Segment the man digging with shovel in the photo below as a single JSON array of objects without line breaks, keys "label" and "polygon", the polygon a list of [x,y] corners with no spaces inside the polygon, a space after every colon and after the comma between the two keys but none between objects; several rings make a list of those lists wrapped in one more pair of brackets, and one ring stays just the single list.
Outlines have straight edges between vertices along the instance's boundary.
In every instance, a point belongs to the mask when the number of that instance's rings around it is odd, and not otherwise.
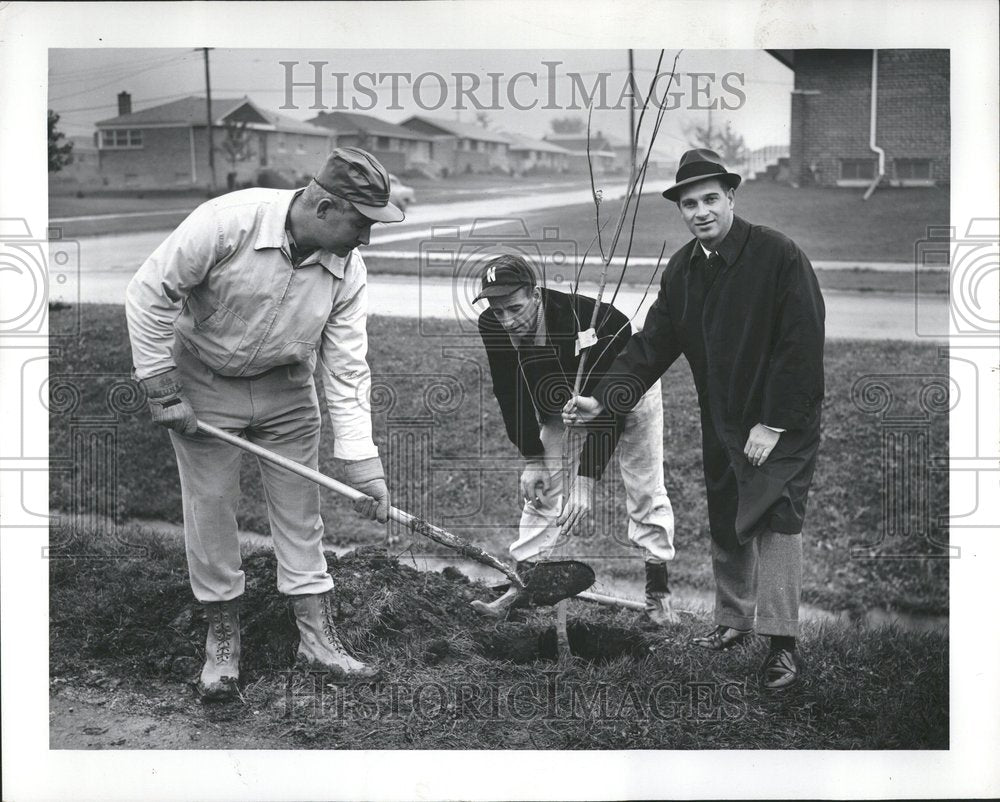
[{"label": "man digging with shovel", "polygon": [[[652,384],[627,416],[599,419],[590,427],[577,460],[578,469],[567,492],[563,489],[564,433],[561,410],[571,396],[581,354],[578,341],[582,321],[591,321],[595,299],[538,287],[531,266],[518,255],[502,255],[490,261],[483,271],[481,291],[473,301],[486,299],[490,305],[479,317],[479,331],[487,351],[494,392],[500,406],[508,437],[528,462],[520,478],[524,502],[517,541],[509,548],[519,570],[531,571],[532,560],[550,552],[587,522],[593,505],[594,488],[619,443],[620,468],[626,491],[629,542],[645,551],[646,614],[658,626],[678,621],[669,599],[667,562],[674,558],[674,517],[663,479],[663,415],[659,381]],[[606,303],[599,311],[603,320],[590,351],[584,388],[594,387],[631,337],[630,321],[619,311]],[[472,602],[479,613],[500,617],[525,597],[523,589],[512,587],[493,603]]]},{"label": "man digging with shovel", "polygon": [[[197,431],[199,420],[312,468],[317,468],[321,423],[313,372],[318,358],[335,439],[334,456],[345,461],[346,482],[367,494],[355,501],[355,510],[382,523],[388,519],[389,499],[382,465],[372,438],[366,323],[367,308],[366,267],[356,247],[368,243],[372,224],[403,221],[404,214],[389,202],[389,177],[382,165],[363,149],[335,149],[308,187],[297,190],[252,189],[227,194],[201,205],[154,251],[129,283],[125,305],[136,377],[147,394],[154,423],[169,427],[181,481],[186,549],[193,595],[203,604],[209,625],[199,689],[204,699],[227,699],[238,693],[240,646],[238,603],[244,587],[235,511],[239,496],[240,450]],[[323,554],[319,488],[314,482],[262,461],[260,465],[277,563],[277,589],[290,598],[300,634],[298,658],[346,678],[372,678],[377,672],[350,655],[340,641],[334,622],[333,583]]]}]

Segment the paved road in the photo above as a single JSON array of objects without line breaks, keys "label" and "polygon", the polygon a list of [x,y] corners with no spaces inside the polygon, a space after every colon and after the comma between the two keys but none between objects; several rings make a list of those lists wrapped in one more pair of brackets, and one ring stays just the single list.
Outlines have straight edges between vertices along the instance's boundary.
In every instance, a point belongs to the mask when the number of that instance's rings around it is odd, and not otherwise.
[{"label": "paved road", "polygon": [[[907,293],[857,293],[826,291],[827,333],[830,338],[918,340],[929,339],[928,334],[944,340],[948,325],[948,300],[942,296],[922,296],[918,303]],[[51,285],[51,300],[92,303],[123,303],[125,287],[135,270],[162,240],[165,234],[161,231],[79,238],[81,267],[78,286],[75,281]],[[450,279],[371,275],[370,280],[371,313],[393,316],[439,318],[473,322],[477,314],[469,302],[475,294],[474,288],[463,284],[457,290]],[[630,315],[638,310],[635,319],[640,325],[653,298],[643,298],[642,290],[623,288],[615,305]],[[596,295],[596,286],[582,285],[581,293]]]}]

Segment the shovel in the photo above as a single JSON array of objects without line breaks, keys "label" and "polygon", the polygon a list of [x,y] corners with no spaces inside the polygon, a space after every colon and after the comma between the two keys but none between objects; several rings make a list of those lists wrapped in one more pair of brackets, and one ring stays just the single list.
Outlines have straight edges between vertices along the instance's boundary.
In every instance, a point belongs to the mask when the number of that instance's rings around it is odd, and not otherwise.
[{"label": "shovel", "polygon": [[[580,593],[593,585],[595,578],[594,570],[585,563],[573,560],[539,562],[523,577],[505,563],[482,549],[424,520],[390,506],[389,517],[403,525],[410,531],[421,535],[458,552],[463,556],[501,572],[517,587],[526,591],[528,604],[547,606]],[[203,422],[198,422],[198,431],[230,444],[262,459],[304,477],[353,501],[367,497],[365,493],[294,461]]]}]

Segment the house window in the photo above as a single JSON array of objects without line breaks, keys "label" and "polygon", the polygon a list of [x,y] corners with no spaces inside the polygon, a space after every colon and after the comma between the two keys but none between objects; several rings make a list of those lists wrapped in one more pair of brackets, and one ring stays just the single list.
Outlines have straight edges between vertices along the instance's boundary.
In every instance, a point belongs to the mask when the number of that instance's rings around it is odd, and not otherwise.
[{"label": "house window", "polygon": [[896,178],[903,181],[930,181],[931,177],[931,159],[909,159],[898,159],[894,160]]},{"label": "house window", "polygon": [[874,180],[876,163],[874,159],[841,159],[841,180]]},{"label": "house window", "polygon": [[283,153],[287,152],[286,140],[284,135],[279,135],[277,138],[277,150],[279,153]]},{"label": "house window", "polygon": [[138,149],[143,147],[143,131],[136,129],[105,129],[100,132],[101,136],[100,145],[101,149]]},{"label": "house window", "polygon": [[298,136],[296,143],[296,152],[299,154],[306,154],[306,149],[305,136]]},{"label": "house window", "polygon": [[183,171],[175,171],[174,176],[174,183],[178,185],[185,185],[190,183],[190,173]]}]

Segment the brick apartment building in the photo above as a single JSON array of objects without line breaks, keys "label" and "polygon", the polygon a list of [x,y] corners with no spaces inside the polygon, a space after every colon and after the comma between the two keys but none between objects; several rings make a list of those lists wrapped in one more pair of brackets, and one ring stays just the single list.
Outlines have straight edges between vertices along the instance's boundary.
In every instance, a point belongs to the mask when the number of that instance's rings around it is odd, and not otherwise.
[{"label": "brick apartment building", "polygon": [[771,55],[795,72],[791,109],[789,179],[793,185],[846,186],[870,186],[878,173],[879,154],[870,147],[872,132],[872,92],[875,87],[874,145],[884,151],[884,183],[895,186],[926,186],[950,182],[950,53],[943,49],[827,50],[769,50]]},{"label": "brick apartment building", "polygon": [[314,125],[330,129],[336,135],[338,147],[359,147],[372,153],[390,171],[399,173],[412,169],[425,169],[431,159],[432,137],[399,125],[385,121],[371,115],[349,112],[335,111],[322,113],[307,121]]},{"label": "brick apartment building", "polygon": [[[209,185],[209,172],[206,100],[193,96],[133,112],[129,94],[119,93],[119,115],[96,123],[100,178],[104,185],[114,187],[158,188]],[[253,181],[263,169],[273,170],[292,182],[304,175],[311,176],[334,147],[333,132],[264,109],[248,98],[213,98],[211,109],[216,182],[225,187],[230,172],[234,184]],[[227,160],[224,145],[226,139],[238,125],[243,125],[248,144],[245,158],[233,164]]]},{"label": "brick apartment building", "polygon": [[479,173],[495,171],[509,172],[510,168],[509,153],[509,141],[505,136],[476,125],[422,115],[414,115],[401,122],[402,126],[431,139],[431,167],[443,175],[462,173]]}]

